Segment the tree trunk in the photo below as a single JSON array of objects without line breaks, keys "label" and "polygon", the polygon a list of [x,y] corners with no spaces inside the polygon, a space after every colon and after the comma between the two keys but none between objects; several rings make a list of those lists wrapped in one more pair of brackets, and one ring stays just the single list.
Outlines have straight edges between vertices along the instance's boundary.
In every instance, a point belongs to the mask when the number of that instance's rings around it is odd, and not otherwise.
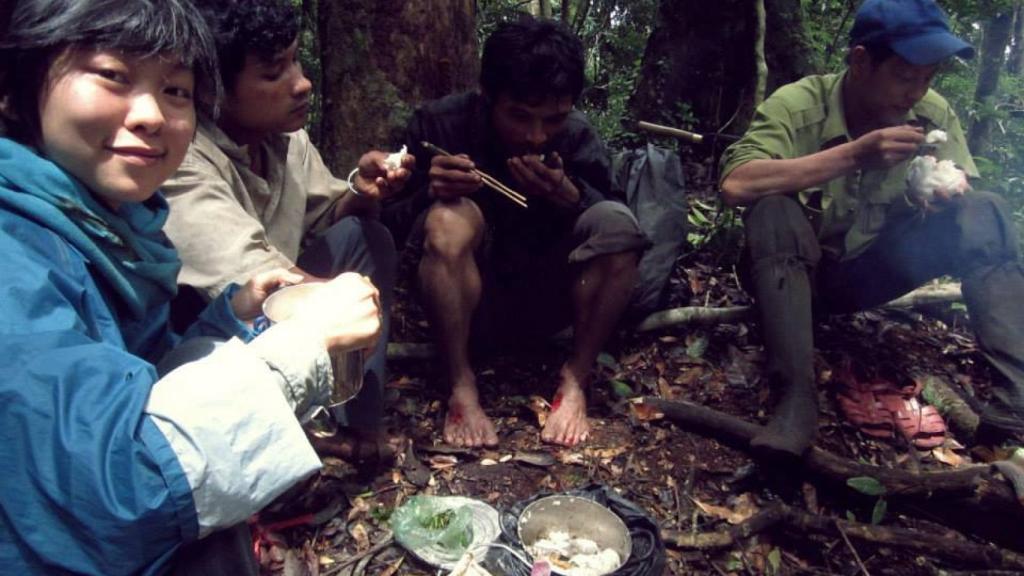
[{"label": "tree trunk", "polygon": [[994,107],[999,81],[1004,64],[1007,45],[1010,40],[1013,18],[1012,11],[1006,10],[995,14],[984,24],[983,31],[984,35],[979,66],[979,77],[974,99],[978,105],[980,112],[969,130],[968,139],[969,148],[974,155],[984,156],[991,148],[992,132],[995,122]]},{"label": "tree trunk", "polygon": [[534,17],[547,19],[550,18],[552,13],[551,0],[530,0],[530,12]]},{"label": "tree trunk", "polygon": [[763,102],[766,93],[768,69],[765,56],[766,19],[765,0],[755,0],[756,27],[755,28],[755,47],[754,45],[756,78],[755,83],[754,96],[752,104],[755,108]]},{"label": "tree trunk", "polygon": [[1017,75],[1024,73],[1024,3],[1019,0],[1014,4],[1014,20],[1012,41],[1010,50],[1007,59],[1007,69],[1010,74]]},{"label": "tree trunk", "polygon": [[545,19],[550,19],[552,16],[552,9],[551,0],[538,0],[539,8],[539,17]]},{"label": "tree trunk", "polygon": [[413,110],[423,102],[476,86],[479,68],[475,27],[475,3],[471,0],[351,0],[347,2],[320,1],[318,8],[319,39],[321,44],[323,129],[320,148],[328,165],[336,173],[348,172],[364,151],[373,148],[393,148],[401,141],[405,126]]},{"label": "tree trunk", "polygon": [[[643,120],[713,133],[728,124],[727,132],[740,133],[746,128],[753,111],[757,76],[755,50],[758,17],[753,3],[748,0],[723,0],[711,3],[701,0],[661,0],[655,28],[648,41],[637,87],[630,101],[630,120]],[[817,66],[804,29],[801,0],[765,0],[766,20],[765,57],[768,67],[767,92],[816,71]]]}]

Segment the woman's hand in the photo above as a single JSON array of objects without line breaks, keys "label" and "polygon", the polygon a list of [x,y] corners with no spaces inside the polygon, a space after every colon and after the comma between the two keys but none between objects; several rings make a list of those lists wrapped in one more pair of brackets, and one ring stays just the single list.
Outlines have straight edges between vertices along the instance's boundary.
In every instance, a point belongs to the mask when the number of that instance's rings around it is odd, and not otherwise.
[{"label": "woman's hand", "polygon": [[231,299],[231,307],[236,317],[244,322],[252,320],[261,314],[263,303],[272,292],[281,287],[300,283],[305,279],[302,275],[280,268],[257,274],[246,283]]},{"label": "woman's hand", "polygon": [[297,305],[294,314],[283,323],[293,323],[305,330],[313,330],[323,337],[326,348],[332,354],[351,350],[371,348],[375,346],[382,331],[380,297],[379,292],[368,277],[348,271],[323,284],[320,288]]}]

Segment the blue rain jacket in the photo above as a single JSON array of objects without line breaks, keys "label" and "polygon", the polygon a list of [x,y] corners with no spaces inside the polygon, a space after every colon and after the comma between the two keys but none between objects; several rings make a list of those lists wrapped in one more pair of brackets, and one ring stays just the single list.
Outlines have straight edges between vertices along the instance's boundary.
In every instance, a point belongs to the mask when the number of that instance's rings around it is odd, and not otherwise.
[{"label": "blue rain jacket", "polygon": [[[115,575],[161,573],[180,544],[197,538],[197,515],[190,487],[173,449],[144,410],[152,386],[157,379],[154,365],[176,340],[169,330],[167,297],[138,298],[127,303],[97,261],[98,257],[63,221],[0,200],[0,410],[0,572],[13,574],[74,573]],[[81,186],[51,163],[6,140],[0,140],[0,195],[10,199],[12,190],[35,186],[72,187],[60,193],[82,193]],[[192,333],[229,337],[246,331],[230,310],[231,290],[212,304]],[[149,203],[150,218],[164,219],[167,205],[157,196]],[[165,242],[158,230],[149,240]]]}]

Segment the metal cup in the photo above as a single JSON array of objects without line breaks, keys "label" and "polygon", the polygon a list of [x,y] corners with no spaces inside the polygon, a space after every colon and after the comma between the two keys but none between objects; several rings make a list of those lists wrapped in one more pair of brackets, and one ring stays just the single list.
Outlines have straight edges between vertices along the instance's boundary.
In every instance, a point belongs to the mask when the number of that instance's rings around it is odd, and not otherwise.
[{"label": "metal cup", "polygon": [[[345,404],[357,395],[363,386],[364,360],[362,350],[352,350],[331,355],[334,381],[329,405],[325,408],[332,410]],[[314,292],[322,287],[323,283],[314,282],[288,286],[278,289],[265,300],[262,307],[264,315],[272,323],[280,322],[289,318],[302,300],[311,297]]]}]

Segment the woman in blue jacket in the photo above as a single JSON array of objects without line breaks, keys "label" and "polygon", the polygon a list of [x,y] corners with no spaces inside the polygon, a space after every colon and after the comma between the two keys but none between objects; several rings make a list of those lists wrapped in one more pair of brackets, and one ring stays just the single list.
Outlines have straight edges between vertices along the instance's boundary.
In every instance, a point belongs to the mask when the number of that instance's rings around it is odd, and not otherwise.
[{"label": "woman in blue jacket", "polygon": [[[254,337],[250,324],[269,289],[294,279],[284,270],[229,289],[208,308],[186,336],[207,336],[227,341],[205,356],[160,376],[155,367],[176,342],[167,327],[168,300],[174,294],[179,260],[161,231],[168,209],[157,189],[178,167],[194,134],[196,93],[215,103],[218,90],[211,37],[187,0],[20,0],[0,50],[0,103],[6,136],[0,142],[0,384],[0,570],[11,573],[153,574],[172,570],[184,545],[239,524],[290,486],[314,472],[320,464],[295,417],[326,398],[332,383],[328,353],[373,346],[380,329],[376,289],[364,277],[347,273],[326,284],[317,301],[302,305],[291,318]],[[238,558],[238,574],[252,568],[251,558]]]}]

